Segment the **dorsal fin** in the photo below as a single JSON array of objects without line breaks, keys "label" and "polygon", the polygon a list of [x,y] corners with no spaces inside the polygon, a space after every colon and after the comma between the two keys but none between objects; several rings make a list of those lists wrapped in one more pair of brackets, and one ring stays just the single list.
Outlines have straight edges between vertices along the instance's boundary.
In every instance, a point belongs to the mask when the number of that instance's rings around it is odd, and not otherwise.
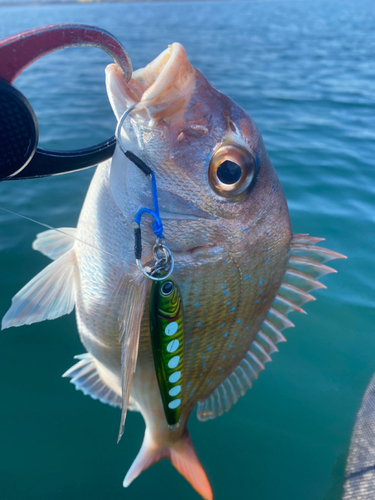
[{"label": "dorsal fin", "polygon": [[286,272],[277,294],[261,327],[244,358],[224,382],[214,390],[206,400],[198,403],[197,416],[199,420],[204,421],[214,418],[229,410],[234,403],[252,386],[252,382],[257,378],[260,371],[264,369],[264,363],[271,361],[270,354],[277,351],[276,343],[286,341],[281,330],[294,326],[287,316],[290,312],[296,311],[304,313],[300,306],[309,301],[316,300],[308,292],[318,288],[326,288],[316,280],[327,274],[337,272],[323,263],[327,261],[347,257],[327,249],[314,246],[324,240],[320,238],[314,238],[304,234],[295,234],[291,242],[290,255]]}]

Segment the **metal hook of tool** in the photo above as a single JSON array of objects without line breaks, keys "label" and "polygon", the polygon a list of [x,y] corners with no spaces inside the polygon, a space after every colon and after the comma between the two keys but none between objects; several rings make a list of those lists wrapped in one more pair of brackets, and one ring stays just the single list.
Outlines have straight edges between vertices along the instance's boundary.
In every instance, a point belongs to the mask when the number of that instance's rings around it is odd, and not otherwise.
[{"label": "metal hook of tool", "polygon": [[110,55],[123,71],[126,83],[130,80],[132,73],[131,61],[125,49],[119,41],[106,31],[96,27],[78,24],[55,24],[34,29],[0,40],[0,181],[41,177],[62,174],[90,167],[108,159],[113,155],[116,145],[115,136],[93,147],[70,151],[55,151],[37,147],[39,135],[37,118],[28,100],[12,83],[23,70],[39,58],[54,51],[75,46],[92,46],[102,49]]}]

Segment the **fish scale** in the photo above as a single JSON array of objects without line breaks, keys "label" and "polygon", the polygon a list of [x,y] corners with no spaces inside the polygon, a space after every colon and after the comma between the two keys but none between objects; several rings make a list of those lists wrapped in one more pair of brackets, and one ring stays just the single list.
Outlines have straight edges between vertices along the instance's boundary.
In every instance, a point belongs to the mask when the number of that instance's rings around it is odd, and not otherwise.
[{"label": "fish scale", "polygon": [[[225,347],[230,342],[224,337],[224,333],[219,337],[220,325],[226,322],[226,326],[231,335],[236,316],[236,311],[229,311],[234,307],[238,307],[240,298],[237,275],[233,273],[231,263],[220,261],[211,267],[214,272],[208,272],[204,280],[204,288],[200,282],[197,287],[193,288],[192,301],[185,306],[188,310],[194,309],[194,305],[197,301],[202,305],[199,309],[203,312],[197,316],[190,315],[196,320],[194,325],[187,319],[187,329],[193,332],[192,337],[193,352],[187,351],[186,356],[187,376],[192,383],[192,390],[194,390],[194,400],[204,398],[212,389],[207,383],[208,374]],[[230,368],[230,355],[227,360],[223,359],[221,363],[223,370],[219,375],[219,380],[224,379],[226,371]],[[222,283],[227,283],[228,289],[232,291],[230,299],[223,294]],[[190,286],[187,278],[185,287]],[[220,269],[220,276],[214,269]],[[194,343],[199,347],[194,349]],[[228,300],[232,304],[227,305]],[[214,382],[218,378],[217,373]],[[203,361],[206,366],[202,367]],[[195,326],[202,323],[200,327]]]}]

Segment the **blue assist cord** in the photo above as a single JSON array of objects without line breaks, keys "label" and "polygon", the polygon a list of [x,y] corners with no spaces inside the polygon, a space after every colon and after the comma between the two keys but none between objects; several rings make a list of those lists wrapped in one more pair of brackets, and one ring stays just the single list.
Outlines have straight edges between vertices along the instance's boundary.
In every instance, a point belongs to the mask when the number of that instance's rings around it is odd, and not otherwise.
[{"label": "blue assist cord", "polygon": [[134,225],[135,243],[135,256],[137,261],[141,259],[142,250],[141,239],[141,231],[140,227],[142,215],[146,213],[150,214],[155,220],[152,227],[154,233],[158,239],[163,239],[163,225],[160,218],[155,175],[151,168],[145,164],[143,160],[133,153],[125,148],[121,139],[121,129],[126,118],[138,104],[138,102],[125,111],[118,122],[116,129],[116,136],[117,142],[121,150],[128,159],[133,163],[147,176],[151,177],[152,194],[154,203],[154,210],[146,208],[142,208],[137,212]]},{"label": "blue assist cord", "polygon": [[156,180],[154,172],[151,172],[150,176],[151,176],[152,193],[154,204],[154,210],[146,208],[142,208],[137,212],[135,220],[139,227],[141,223],[141,218],[144,213],[147,213],[154,217],[155,220],[152,225],[153,231],[157,238],[163,239],[163,225],[159,213],[159,209],[157,193]]}]

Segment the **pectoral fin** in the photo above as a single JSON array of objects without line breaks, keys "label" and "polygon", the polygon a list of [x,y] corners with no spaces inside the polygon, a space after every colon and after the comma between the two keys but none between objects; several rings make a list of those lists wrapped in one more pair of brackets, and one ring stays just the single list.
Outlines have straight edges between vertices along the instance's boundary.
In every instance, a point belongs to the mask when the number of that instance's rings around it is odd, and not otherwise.
[{"label": "pectoral fin", "polygon": [[45,231],[38,234],[32,245],[32,248],[40,252],[53,260],[55,260],[68,251],[72,249],[75,241],[75,237],[77,230],[76,228],[59,228],[51,230]]},{"label": "pectoral fin", "polygon": [[131,281],[129,281],[129,276],[119,270],[118,277],[115,281],[112,292],[114,295],[120,293],[123,298],[122,306],[119,312],[119,320],[120,336],[119,340],[122,346],[121,355],[122,387],[122,410],[118,441],[120,440],[124,430],[125,421],[128,408],[131,409],[130,393],[133,375],[135,371],[137,361],[140,330],[144,309],[148,284],[148,279],[141,275],[136,277]]},{"label": "pectoral fin", "polygon": [[5,315],[2,321],[2,329],[14,326],[19,326],[57,318],[72,311],[75,303],[75,292],[74,277],[75,273],[76,259],[74,251],[70,250],[64,254],[45,268],[17,293],[12,300],[12,305]]}]

